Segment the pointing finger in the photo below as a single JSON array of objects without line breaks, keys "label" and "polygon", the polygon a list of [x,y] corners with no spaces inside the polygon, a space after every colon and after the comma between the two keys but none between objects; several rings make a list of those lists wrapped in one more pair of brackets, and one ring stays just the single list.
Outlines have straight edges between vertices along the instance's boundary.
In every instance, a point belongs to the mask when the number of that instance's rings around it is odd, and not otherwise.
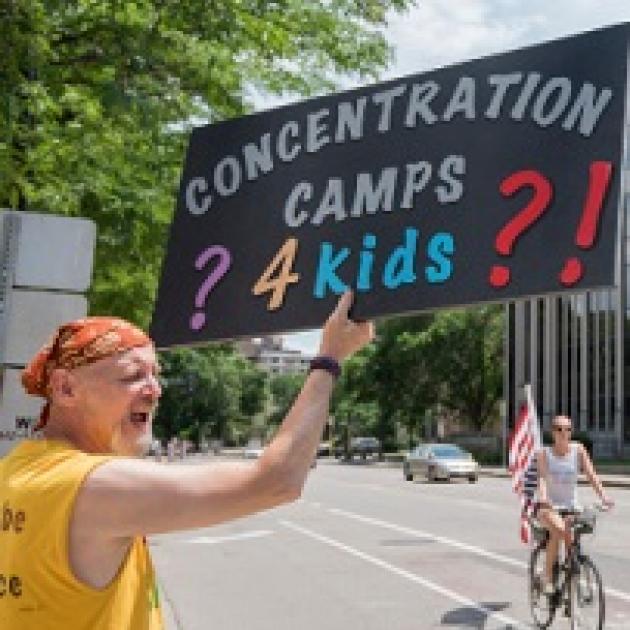
[{"label": "pointing finger", "polygon": [[348,319],[348,314],[353,302],[353,291],[346,291],[341,297],[338,302],[333,315],[344,319]]}]

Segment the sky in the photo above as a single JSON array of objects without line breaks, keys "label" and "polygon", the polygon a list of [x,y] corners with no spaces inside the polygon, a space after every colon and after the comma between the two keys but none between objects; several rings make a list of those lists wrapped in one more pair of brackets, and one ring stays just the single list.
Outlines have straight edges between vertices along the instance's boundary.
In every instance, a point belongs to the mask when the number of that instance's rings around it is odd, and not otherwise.
[{"label": "sky", "polygon": [[[394,51],[394,61],[382,75],[383,80],[425,71],[566,36],[608,25],[630,20],[630,0],[419,0],[416,7],[402,14],[392,16],[384,32]],[[319,330],[284,336],[286,346],[311,354],[316,354],[319,337]]]}]

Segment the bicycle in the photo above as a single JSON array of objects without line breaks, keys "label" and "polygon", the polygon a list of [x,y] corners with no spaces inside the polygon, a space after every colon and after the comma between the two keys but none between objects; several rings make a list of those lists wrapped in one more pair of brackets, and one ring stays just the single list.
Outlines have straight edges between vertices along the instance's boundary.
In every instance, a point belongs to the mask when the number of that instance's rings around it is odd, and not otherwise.
[{"label": "bicycle", "polygon": [[543,630],[551,625],[558,609],[564,605],[565,616],[569,617],[571,630],[602,630],[605,618],[605,601],[602,581],[599,571],[591,559],[583,550],[581,544],[581,535],[594,533],[596,519],[596,510],[606,511],[602,505],[597,504],[580,511],[560,510],[561,517],[570,517],[569,524],[573,531],[573,544],[565,551],[564,559],[558,559],[553,568],[553,581],[555,588],[553,595],[547,595],[544,591],[544,581],[545,551],[549,537],[548,531],[537,521],[532,521],[532,533],[538,543],[531,553],[529,565],[529,596],[531,612],[536,626]]}]

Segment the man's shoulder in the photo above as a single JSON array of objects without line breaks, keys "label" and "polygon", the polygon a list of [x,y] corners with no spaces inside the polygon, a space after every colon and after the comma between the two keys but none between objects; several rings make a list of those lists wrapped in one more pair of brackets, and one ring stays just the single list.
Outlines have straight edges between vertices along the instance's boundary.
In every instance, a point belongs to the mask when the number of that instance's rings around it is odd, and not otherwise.
[{"label": "man's shoulder", "polygon": [[57,486],[64,480],[70,481],[74,479],[82,480],[93,468],[101,462],[107,461],[114,456],[96,455],[85,452],[68,443],[45,439],[25,440],[17,446],[0,461],[0,468],[5,479],[11,478],[14,482],[31,486],[40,484]]}]

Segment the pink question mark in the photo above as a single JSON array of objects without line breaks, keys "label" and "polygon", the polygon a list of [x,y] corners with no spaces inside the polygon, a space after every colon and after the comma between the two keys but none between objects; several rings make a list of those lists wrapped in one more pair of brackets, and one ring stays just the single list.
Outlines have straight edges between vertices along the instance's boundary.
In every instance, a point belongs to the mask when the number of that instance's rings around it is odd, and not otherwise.
[{"label": "pink question mark", "polygon": [[[232,259],[229,250],[222,246],[214,245],[204,250],[197,258],[195,262],[195,267],[198,271],[204,268],[211,258],[216,257],[220,259],[213,271],[207,277],[199,289],[195,297],[195,305],[197,309],[203,309],[208,296],[214,287],[224,276],[228,271],[231,265]],[[200,310],[192,315],[190,322],[190,328],[196,331],[200,330],[205,324],[206,320],[206,316],[204,312]]]}]

